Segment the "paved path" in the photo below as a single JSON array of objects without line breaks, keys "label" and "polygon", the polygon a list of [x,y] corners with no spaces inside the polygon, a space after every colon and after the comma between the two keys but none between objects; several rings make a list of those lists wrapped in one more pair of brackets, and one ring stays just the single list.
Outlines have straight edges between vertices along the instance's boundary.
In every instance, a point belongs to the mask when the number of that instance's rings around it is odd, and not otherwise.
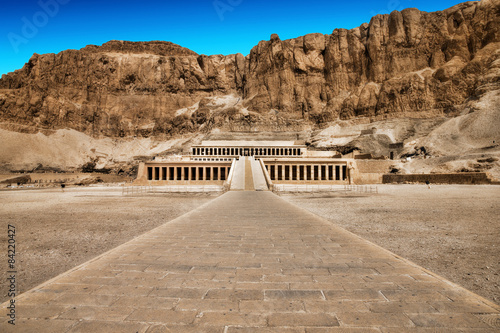
[{"label": "paved path", "polygon": [[16,329],[6,323],[3,304],[0,332],[216,332],[220,333],[251,332],[299,332],[303,333],[336,332],[499,332],[500,313],[495,305],[388,252],[324,220],[283,200],[270,192],[235,191],[227,193],[200,207],[18,297],[16,303]]},{"label": "paved path", "polygon": [[243,157],[243,158],[245,162],[245,190],[248,191],[255,191],[253,174],[252,165],[251,159],[248,157]]},{"label": "paved path", "polygon": [[252,171],[253,175],[254,185],[255,190],[261,191],[268,190],[267,182],[266,182],[262,167],[259,161],[252,157],[251,158]]},{"label": "paved path", "polygon": [[233,177],[231,183],[230,189],[233,191],[238,190],[244,190],[245,188],[245,170],[246,168],[245,159],[242,157],[237,160],[236,161],[233,173]]}]

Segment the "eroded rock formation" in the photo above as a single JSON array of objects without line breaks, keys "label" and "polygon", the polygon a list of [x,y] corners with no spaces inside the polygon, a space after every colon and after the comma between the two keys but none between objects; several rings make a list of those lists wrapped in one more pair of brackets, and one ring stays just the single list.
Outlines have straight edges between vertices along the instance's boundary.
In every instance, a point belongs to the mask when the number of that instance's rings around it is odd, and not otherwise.
[{"label": "eroded rock formation", "polygon": [[[427,13],[412,8],[373,17],[370,22],[352,30],[336,29],[331,35],[314,34],[283,41],[276,34],[268,41],[262,41],[245,57],[240,54],[225,56],[220,55],[204,56],[168,42],[150,42],[138,43],[113,41],[100,46],[88,46],[80,50],[69,50],[56,54],[34,55],[22,69],[3,76],[0,82],[0,121],[47,129],[71,128],[96,137],[152,136],[171,135],[235,123],[256,122],[266,123],[272,117],[281,119],[284,127],[296,121],[313,125],[341,118],[370,117],[375,119],[401,117],[429,117],[446,114],[455,114],[457,105],[500,88],[500,74],[498,68],[500,57],[500,0],[484,0],[463,3],[441,12]],[[230,94],[238,98],[237,104],[213,107],[205,101],[207,97]],[[213,113],[224,106],[226,111],[221,117]],[[192,112],[179,113],[178,109],[191,108]]]}]

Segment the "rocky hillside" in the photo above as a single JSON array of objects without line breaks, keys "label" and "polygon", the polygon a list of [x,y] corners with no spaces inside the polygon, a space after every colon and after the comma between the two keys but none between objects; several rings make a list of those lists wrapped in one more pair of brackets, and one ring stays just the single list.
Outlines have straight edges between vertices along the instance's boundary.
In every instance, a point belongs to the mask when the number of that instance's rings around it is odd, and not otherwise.
[{"label": "rocky hillside", "polygon": [[[170,136],[223,126],[229,122],[240,129],[249,124],[269,125],[269,118],[275,119],[281,130],[302,128],[335,120],[368,117],[373,120],[403,117],[429,117],[459,114],[458,106],[500,87],[497,67],[500,47],[500,0],[484,0],[463,3],[441,12],[427,13],[412,8],[373,17],[370,22],[352,30],[336,29],[330,35],[314,34],[283,41],[276,35],[254,47],[249,55],[204,56],[168,42],[131,42],[113,41],[100,46],[88,46],[80,50],[69,50],[56,54],[34,55],[22,69],[3,76],[0,82],[0,118],[4,129],[20,131],[43,129],[73,129],[93,137]],[[235,104],[211,105],[208,97],[230,95],[236,100]]]}]

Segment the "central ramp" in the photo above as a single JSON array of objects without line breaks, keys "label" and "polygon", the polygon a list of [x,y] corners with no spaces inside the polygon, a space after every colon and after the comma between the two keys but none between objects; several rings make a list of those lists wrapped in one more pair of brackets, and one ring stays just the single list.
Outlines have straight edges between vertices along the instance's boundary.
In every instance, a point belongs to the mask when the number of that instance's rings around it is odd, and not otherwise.
[{"label": "central ramp", "polygon": [[230,191],[207,204],[114,249],[16,298],[16,327],[7,323],[7,302],[2,305],[0,332],[214,332],[221,333],[256,332],[499,332],[495,324],[500,316],[497,306],[319,217],[283,200],[269,191]]},{"label": "central ramp", "polygon": [[233,191],[239,191],[243,190],[248,191],[253,191],[257,190],[259,191],[268,190],[267,184],[263,172],[260,162],[252,157],[240,157],[235,164],[234,176],[233,176],[230,188]]}]

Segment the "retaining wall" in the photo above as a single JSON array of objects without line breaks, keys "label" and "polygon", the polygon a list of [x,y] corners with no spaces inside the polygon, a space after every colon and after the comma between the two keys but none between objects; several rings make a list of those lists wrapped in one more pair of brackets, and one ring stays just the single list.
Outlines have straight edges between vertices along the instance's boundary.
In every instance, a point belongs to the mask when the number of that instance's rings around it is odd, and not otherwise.
[{"label": "retaining wall", "polygon": [[382,181],[384,184],[389,183],[423,183],[428,182],[436,184],[492,184],[491,180],[486,173],[454,173],[452,174],[405,174],[401,175],[397,174],[387,174],[383,175]]}]

